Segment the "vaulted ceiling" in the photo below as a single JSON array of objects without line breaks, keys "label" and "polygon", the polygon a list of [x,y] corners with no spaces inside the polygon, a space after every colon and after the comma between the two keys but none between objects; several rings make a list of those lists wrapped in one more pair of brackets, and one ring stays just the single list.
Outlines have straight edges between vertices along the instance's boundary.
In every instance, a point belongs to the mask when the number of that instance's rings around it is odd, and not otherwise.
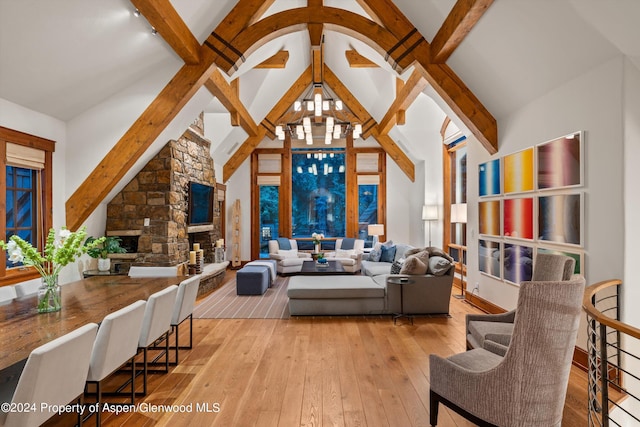
[{"label": "vaulted ceiling", "polygon": [[[613,9],[596,0],[493,1],[487,0],[307,0],[222,0],[112,0],[108,2],[97,0],[0,0],[0,98],[67,121],[162,68],[173,78],[118,143],[67,203],[68,225],[81,223],[199,88],[205,85],[216,98],[205,110],[213,115],[224,114],[238,127],[219,128],[213,144],[225,164],[223,174],[226,180],[264,136],[272,137],[273,125],[290,99],[295,99],[310,80],[305,76],[321,33],[325,36],[326,81],[357,117],[376,121],[367,134],[380,144],[410,178],[426,134],[438,128],[447,113],[491,152],[498,146],[496,119],[595,65],[622,53],[640,67],[640,33],[633,19],[640,14],[639,1],[620,0]],[[264,61],[285,50],[289,56],[284,68],[255,68]],[[347,50],[377,65],[348,66]],[[134,6],[142,12],[144,19],[133,16]],[[150,34],[149,25],[154,25],[160,37]],[[407,121],[405,126],[395,126],[398,117]],[[126,161],[113,162],[113,154]]]}]

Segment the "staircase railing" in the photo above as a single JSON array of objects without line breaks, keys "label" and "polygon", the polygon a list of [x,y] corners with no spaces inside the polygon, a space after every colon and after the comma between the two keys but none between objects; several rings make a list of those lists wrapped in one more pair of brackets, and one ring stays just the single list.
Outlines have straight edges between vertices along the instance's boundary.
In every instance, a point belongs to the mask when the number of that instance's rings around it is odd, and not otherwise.
[{"label": "staircase railing", "polygon": [[585,291],[583,307],[587,314],[588,334],[588,387],[589,401],[588,414],[589,426],[611,426],[640,425],[640,378],[637,373],[640,365],[640,329],[626,324],[620,321],[620,304],[621,280],[608,280],[589,286]]}]

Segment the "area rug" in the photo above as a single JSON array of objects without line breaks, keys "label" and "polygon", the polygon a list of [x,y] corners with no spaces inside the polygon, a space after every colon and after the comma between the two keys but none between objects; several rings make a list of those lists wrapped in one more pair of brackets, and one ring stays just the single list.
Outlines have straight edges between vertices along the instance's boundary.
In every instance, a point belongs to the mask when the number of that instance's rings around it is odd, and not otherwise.
[{"label": "area rug", "polygon": [[288,298],[286,293],[289,279],[278,276],[272,288],[268,288],[264,295],[236,295],[236,280],[231,280],[204,299],[195,307],[193,314],[194,318],[209,319],[289,319]]}]

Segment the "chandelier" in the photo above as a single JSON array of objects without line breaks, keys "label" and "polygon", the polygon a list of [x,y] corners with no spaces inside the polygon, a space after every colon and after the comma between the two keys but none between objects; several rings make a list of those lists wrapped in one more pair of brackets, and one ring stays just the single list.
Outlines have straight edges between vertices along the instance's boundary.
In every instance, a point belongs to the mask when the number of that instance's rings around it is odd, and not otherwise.
[{"label": "chandelier", "polygon": [[284,140],[287,132],[291,139],[305,140],[307,145],[313,145],[314,140],[323,140],[328,146],[332,141],[345,138],[351,133],[354,139],[359,138],[362,132],[362,125],[358,123],[352,123],[343,107],[342,101],[332,96],[327,92],[322,84],[314,84],[303,99],[295,101],[291,112],[283,117],[287,122],[276,126],[275,133],[279,140]]}]

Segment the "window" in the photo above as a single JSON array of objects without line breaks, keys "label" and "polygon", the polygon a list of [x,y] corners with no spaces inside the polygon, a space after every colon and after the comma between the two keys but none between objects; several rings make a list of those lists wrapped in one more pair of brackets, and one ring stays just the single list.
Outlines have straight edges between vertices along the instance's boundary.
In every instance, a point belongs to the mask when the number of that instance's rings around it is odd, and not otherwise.
[{"label": "window", "polygon": [[[0,165],[4,170],[4,178],[0,184],[0,207],[4,208],[5,214],[0,220],[0,235],[5,241],[15,234],[30,242],[41,251],[43,247],[43,242],[49,229],[52,225],[51,209],[52,199],[52,156],[55,142],[9,129],[0,127]],[[15,283],[37,277],[37,272],[31,268],[8,262],[7,256],[0,258],[0,286]]]},{"label": "window", "polygon": [[293,151],[292,156],[292,237],[297,238],[310,238],[314,232],[321,233],[328,238],[346,236],[346,219],[345,152],[325,150],[313,152],[303,152]]}]

